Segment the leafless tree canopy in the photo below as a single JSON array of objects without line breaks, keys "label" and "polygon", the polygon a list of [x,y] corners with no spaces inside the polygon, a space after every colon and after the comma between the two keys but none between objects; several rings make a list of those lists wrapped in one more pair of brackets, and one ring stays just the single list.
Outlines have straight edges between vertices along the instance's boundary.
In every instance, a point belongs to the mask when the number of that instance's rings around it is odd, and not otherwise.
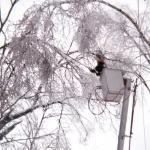
[{"label": "leafless tree canopy", "polygon": [[[135,12],[131,13],[126,7],[120,8],[100,0],[62,0],[46,1],[40,5],[35,5],[26,11],[22,19],[17,23],[9,22],[9,16],[14,8],[20,0],[10,0],[11,5],[6,17],[0,16],[0,35],[4,37],[4,41],[1,41],[0,54],[0,136],[1,146],[5,149],[26,149],[35,150],[40,149],[47,150],[45,149],[69,150],[70,146],[66,134],[70,128],[75,128],[86,138],[90,128],[86,119],[81,112],[87,107],[94,87],[99,86],[99,78],[89,72],[89,69],[95,66],[94,56],[99,49],[103,52],[107,66],[111,68],[121,69],[127,71],[126,76],[133,79],[138,78],[150,93],[150,87],[146,79],[147,74],[150,72],[150,40],[149,16],[150,6],[148,6],[144,14],[140,14],[138,18]],[[103,113],[109,113],[110,117],[113,115],[104,103],[96,98],[91,105],[95,105],[94,110],[102,110]],[[117,112],[115,112],[114,116],[117,116]],[[104,114],[100,113],[100,117]]]}]

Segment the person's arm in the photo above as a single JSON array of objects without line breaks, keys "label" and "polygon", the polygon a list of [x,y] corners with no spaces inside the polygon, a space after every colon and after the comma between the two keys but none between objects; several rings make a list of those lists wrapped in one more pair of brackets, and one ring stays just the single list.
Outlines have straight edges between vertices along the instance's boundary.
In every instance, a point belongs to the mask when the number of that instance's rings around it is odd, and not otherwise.
[{"label": "person's arm", "polygon": [[94,68],[95,69],[88,69],[91,71],[89,72],[96,73],[96,69]]}]

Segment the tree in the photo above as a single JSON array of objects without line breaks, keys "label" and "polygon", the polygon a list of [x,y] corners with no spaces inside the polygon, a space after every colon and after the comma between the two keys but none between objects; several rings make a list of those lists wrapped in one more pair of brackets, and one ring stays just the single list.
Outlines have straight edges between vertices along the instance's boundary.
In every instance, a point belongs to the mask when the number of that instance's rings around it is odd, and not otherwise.
[{"label": "tree", "polygon": [[[0,70],[0,97],[1,101],[0,108],[1,113],[0,126],[0,135],[1,145],[6,149],[13,147],[17,149],[70,149],[68,140],[66,134],[69,129],[69,125],[75,125],[77,129],[81,129],[85,139],[88,133],[87,120],[80,114],[86,106],[95,103],[96,109],[103,111],[99,114],[109,113],[111,118],[113,115],[108,107],[99,97],[95,99],[94,95],[90,100],[94,88],[99,85],[98,78],[90,73],[88,69],[93,66],[94,56],[97,50],[102,50],[108,66],[122,69],[127,71],[127,75],[134,79],[137,77],[150,93],[150,88],[144,76],[149,72],[149,49],[150,45],[149,36],[149,28],[147,25],[149,6],[145,13],[136,18],[127,9],[117,7],[107,2],[98,0],[80,0],[46,1],[40,5],[35,5],[26,11],[23,18],[16,24],[7,24],[10,15],[12,10],[19,0],[11,1],[11,6],[6,17],[1,16],[0,22],[1,26],[0,32],[5,37],[4,43],[0,48],[0,61],[1,65]],[[95,116],[97,114],[92,112]]]}]

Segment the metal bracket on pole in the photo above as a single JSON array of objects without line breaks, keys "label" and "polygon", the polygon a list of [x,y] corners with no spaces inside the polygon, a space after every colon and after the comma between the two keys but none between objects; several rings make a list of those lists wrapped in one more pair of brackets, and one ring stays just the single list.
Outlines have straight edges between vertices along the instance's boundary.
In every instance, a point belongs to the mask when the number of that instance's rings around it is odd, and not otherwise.
[{"label": "metal bracket on pole", "polygon": [[117,150],[123,150],[124,148],[124,146],[125,132],[126,128],[127,116],[128,112],[129,98],[131,86],[131,79],[124,79],[126,80],[125,85],[124,95],[123,102],[121,117],[120,128],[119,133],[118,146]]}]

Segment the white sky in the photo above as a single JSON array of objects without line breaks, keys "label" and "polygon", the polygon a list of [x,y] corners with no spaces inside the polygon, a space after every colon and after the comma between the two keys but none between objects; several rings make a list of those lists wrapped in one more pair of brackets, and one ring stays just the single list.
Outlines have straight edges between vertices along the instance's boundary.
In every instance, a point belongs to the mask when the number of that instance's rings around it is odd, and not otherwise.
[{"label": "white sky", "polygon": [[[145,150],[150,150],[150,141],[149,143],[150,135],[150,118],[149,120],[150,112],[150,103],[148,99],[149,97],[149,93],[146,93],[145,90],[141,89],[141,94],[144,90],[144,96],[145,94],[148,98],[146,100],[143,98],[144,103],[142,105],[142,98],[140,97],[139,96],[137,104],[135,108],[135,113],[133,131],[133,136],[131,146],[131,150]],[[117,135],[113,132],[115,131],[106,130],[104,131],[99,128],[95,121],[91,118],[91,122],[92,120],[95,125],[95,130],[89,137],[87,142],[83,143],[84,142],[79,143],[79,138],[76,132],[72,132],[68,133],[68,137],[70,137],[71,138],[72,150],[116,150],[117,148]],[[22,18],[23,12],[33,4],[34,0],[20,0],[13,12],[12,16],[11,14],[11,19],[16,21],[17,20]],[[132,9],[137,10],[138,6],[137,4],[138,0],[107,0],[110,2],[117,5],[119,4],[123,4],[124,5],[128,4]],[[5,9],[9,7],[8,2],[10,0],[1,0],[1,4],[2,10],[7,10]],[[146,4],[149,0],[143,1],[145,0],[139,0],[140,2],[140,11],[144,11]],[[128,138],[126,138],[125,146],[124,150],[128,150]],[[127,132],[129,136],[129,131],[130,115],[128,119]],[[36,3],[40,3],[44,0],[36,0]],[[145,127],[146,141],[144,138],[144,129]],[[87,116],[92,116],[93,115],[87,114]],[[146,149],[145,148],[145,141],[146,143]],[[130,104],[130,110],[131,108],[131,102]],[[5,13],[4,11],[3,14]],[[144,121],[143,119],[144,116]]]}]

